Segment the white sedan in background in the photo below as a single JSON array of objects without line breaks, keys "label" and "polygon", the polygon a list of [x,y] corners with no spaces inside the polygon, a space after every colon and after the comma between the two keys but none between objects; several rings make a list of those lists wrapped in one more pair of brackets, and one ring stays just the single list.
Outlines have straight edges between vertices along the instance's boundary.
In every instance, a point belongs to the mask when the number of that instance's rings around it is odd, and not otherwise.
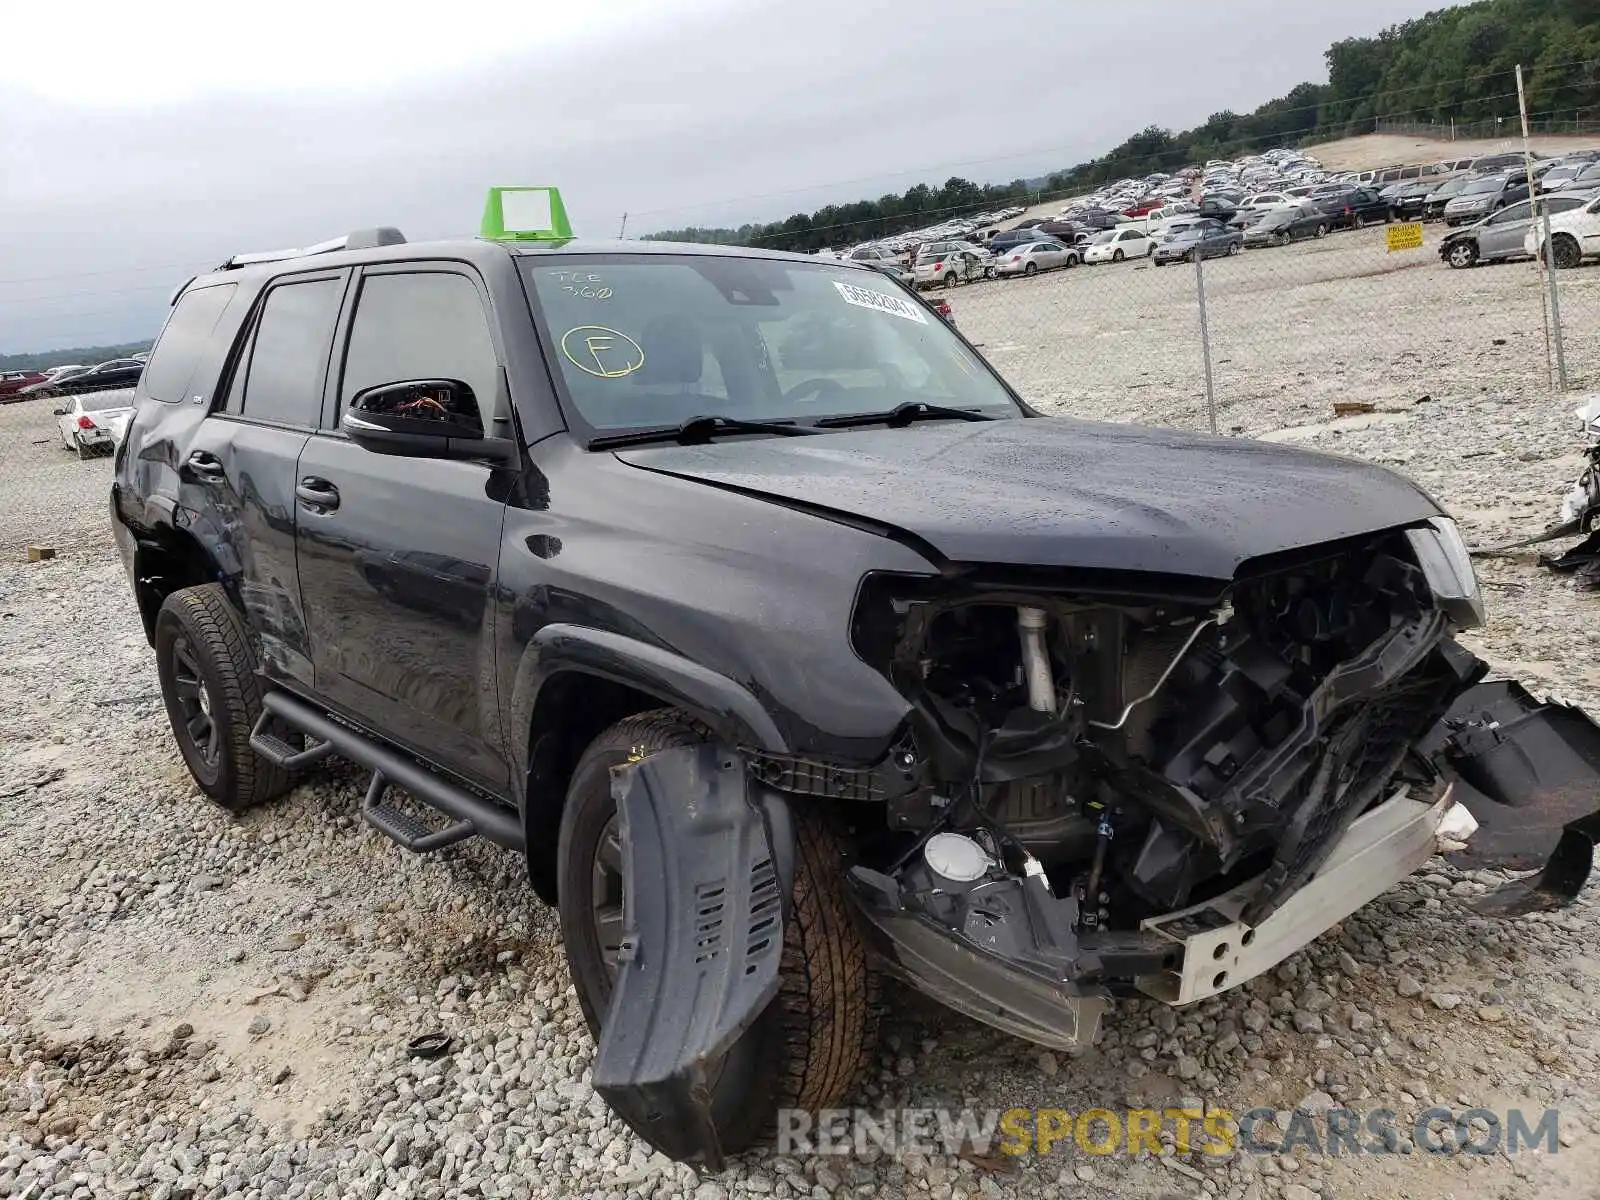
[{"label": "white sedan in background", "polygon": [[1105,231],[1094,237],[1084,249],[1084,263],[1118,262],[1128,258],[1146,257],[1153,252],[1155,241],[1143,229],[1135,227],[1126,227]]},{"label": "white sedan in background", "polygon": [[1247,197],[1239,208],[1261,211],[1296,207],[1301,202],[1300,198],[1285,192],[1262,192]]},{"label": "white sedan in background", "polygon": [[62,397],[59,406],[54,409],[59,435],[65,448],[76,451],[81,460],[102,451],[113,452],[118,439],[112,432],[113,423],[121,419],[121,428],[125,430],[127,417],[131,414],[134,391],[130,388],[80,394]]}]

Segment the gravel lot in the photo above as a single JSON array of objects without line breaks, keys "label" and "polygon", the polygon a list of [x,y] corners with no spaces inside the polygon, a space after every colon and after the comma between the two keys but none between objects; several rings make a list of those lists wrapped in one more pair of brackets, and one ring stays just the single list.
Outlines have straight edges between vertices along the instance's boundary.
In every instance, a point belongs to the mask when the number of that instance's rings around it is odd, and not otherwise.
[{"label": "gravel lot", "polygon": [[[876,1106],[1165,1106],[1187,1097],[1212,1108],[1391,1107],[1408,1120],[1427,1106],[1561,1109],[1558,1154],[1102,1158],[1067,1149],[1026,1159],[753,1156],[714,1178],[653,1156],[609,1116],[586,1082],[591,1045],[568,982],[553,916],[530,895],[514,858],[478,845],[414,861],[356,819],[362,783],[353,771],[321,773],[276,807],[234,819],[197,796],[167,734],[150,657],[105,525],[109,460],[78,461],[54,444],[48,408],[35,402],[0,407],[0,688],[0,959],[0,1196],[329,1197],[559,1196],[963,1196],[1280,1198],[1593,1196],[1600,1163],[1600,962],[1593,950],[1600,889],[1570,911],[1502,925],[1474,917],[1464,905],[1495,880],[1457,872],[1442,859],[1262,980],[1186,1011],[1133,1002],[1114,1010],[1098,1046],[1075,1057],[1049,1055],[896,991],[888,998],[884,1055],[856,1102]],[[1208,266],[1225,424],[1402,468],[1460,515],[1472,541],[1498,543],[1543,527],[1578,467],[1571,406],[1546,394],[1535,273],[1521,266],[1448,273],[1428,249],[1399,262],[1373,230]],[[1193,269],[1123,265],[957,289],[953,299],[962,328],[1040,402],[1080,415],[1198,426],[1205,420],[1191,348]],[[1468,641],[1499,668],[1600,711],[1598,598],[1522,558],[1484,562],[1492,624]],[[419,1066],[403,1054],[410,1036],[439,1028],[456,1037],[450,1057]],[[1329,421],[1332,398],[1375,399],[1381,412]],[[21,547],[36,540],[59,548],[55,562],[26,565]],[[1374,261],[1393,274],[1351,278]]]}]

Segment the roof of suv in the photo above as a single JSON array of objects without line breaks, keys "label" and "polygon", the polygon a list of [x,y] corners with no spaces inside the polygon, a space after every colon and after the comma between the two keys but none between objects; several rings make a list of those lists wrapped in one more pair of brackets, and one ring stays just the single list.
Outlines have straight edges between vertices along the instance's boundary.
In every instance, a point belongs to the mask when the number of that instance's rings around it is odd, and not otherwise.
[{"label": "roof of suv", "polygon": [[[454,259],[486,263],[504,255],[519,257],[576,254],[684,255],[775,259],[815,263],[815,256],[768,249],[717,244],[599,239],[503,242],[481,238],[467,237],[421,242],[406,242],[361,249],[318,252],[217,269],[198,276],[181,290],[231,280],[258,280],[293,272],[422,259]],[[832,264],[870,270],[863,262],[838,258]]]}]

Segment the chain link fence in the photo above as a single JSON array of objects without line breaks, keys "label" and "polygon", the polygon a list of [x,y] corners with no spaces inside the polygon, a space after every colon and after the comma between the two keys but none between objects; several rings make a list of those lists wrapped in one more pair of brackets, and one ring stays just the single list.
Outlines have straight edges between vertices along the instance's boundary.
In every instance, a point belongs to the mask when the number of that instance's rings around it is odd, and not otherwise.
[{"label": "chain link fence", "polygon": [[[1552,389],[1543,275],[1529,259],[1453,270],[1438,254],[1446,227],[1427,224],[1420,248],[1391,249],[1386,221],[1359,228],[1311,227],[1301,241],[1216,251],[1217,256],[1162,265],[1147,254],[1096,265],[1081,264],[1022,277],[989,279],[943,288],[959,327],[1024,395],[1046,410],[1094,418],[1209,429],[1213,399],[1218,432],[1250,434],[1370,410],[1396,409],[1451,395],[1537,396]],[[1568,364],[1573,385],[1600,378],[1600,338],[1593,334],[1600,297],[1600,272],[1559,271]]]}]

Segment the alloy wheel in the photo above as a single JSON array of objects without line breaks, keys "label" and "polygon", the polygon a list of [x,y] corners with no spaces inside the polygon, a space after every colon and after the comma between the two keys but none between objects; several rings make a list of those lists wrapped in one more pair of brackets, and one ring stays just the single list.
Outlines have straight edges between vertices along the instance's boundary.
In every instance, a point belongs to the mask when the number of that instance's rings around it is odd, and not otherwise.
[{"label": "alloy wheel", "polygon": [[181,636],[174,640],[171,651],[174,687],[182,715],[184,729],[194,748],[209,767],[218,763],[221,749],[221,729],[213,714],[213,705],[195,653],[187,638]]}]

